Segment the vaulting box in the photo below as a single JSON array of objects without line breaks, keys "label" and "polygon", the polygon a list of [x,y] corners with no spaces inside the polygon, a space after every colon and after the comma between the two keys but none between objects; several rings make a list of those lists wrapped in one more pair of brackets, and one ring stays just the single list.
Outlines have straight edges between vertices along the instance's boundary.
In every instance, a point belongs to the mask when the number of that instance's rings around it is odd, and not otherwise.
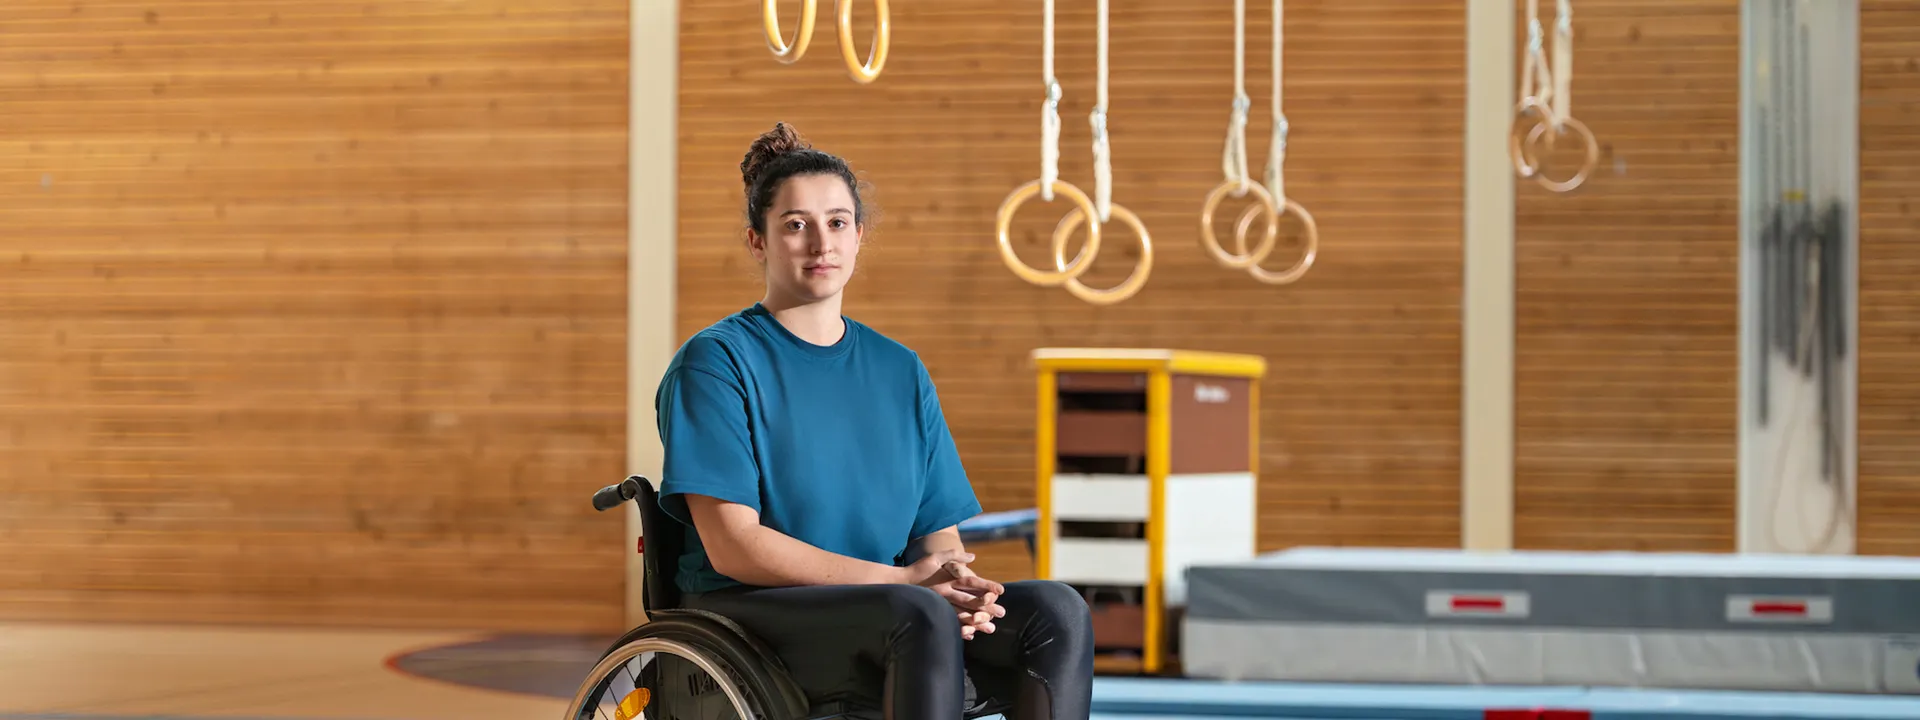
[{"label": "vaulting box", "polygon": [[1174,646],[1175,615],[1185,602],[1184,570],[1195,564],[1246,560],[1255,556],[1258,470],[1258,384],[1266,369],[1262,357],[1157,349],[1042,348],[1032,354],[1038,374],[1036,575],[1076,586],[1093,606],[1097,647],[1103,652],[1137,656],[1145,673],[1159,672]]}]

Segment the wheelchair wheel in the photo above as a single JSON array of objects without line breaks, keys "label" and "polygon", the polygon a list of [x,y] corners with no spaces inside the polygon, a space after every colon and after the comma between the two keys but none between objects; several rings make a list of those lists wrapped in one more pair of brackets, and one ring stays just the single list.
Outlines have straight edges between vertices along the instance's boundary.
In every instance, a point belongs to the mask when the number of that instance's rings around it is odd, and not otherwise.
[{"label": "wheelchair wheel", "polygon": [[712,614],[678,610],[654,613],[650,620],[619,639],[591,670],[570,705],[567,720],[799,720],[807,715],[803,695],[787,680],[776,658],[733,624]]}]

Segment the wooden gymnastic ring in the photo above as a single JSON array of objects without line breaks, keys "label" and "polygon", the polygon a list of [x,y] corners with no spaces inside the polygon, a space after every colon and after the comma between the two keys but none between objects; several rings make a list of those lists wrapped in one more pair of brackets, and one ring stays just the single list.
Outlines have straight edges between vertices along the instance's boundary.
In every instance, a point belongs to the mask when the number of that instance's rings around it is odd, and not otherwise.
[{"label": "wooden gymnastic ring", "polygon": [[1236,233],[1236,249],[1244,253],[1237,255],[1228,253],[1220,244],[1213,227],[1213,214],[1227,194],[1239,191],[1241,184],[1235,181],[1225,181],[1209,192],[1203,206],[1201,221],[1201,241],[1203,246],[1220,265],[1232,269],[1243,269],[1257,266],[1271,251],[1278,239],[1278,208],[1271,193],[1262,184],[1249,182],[1245,186],[1260,201],[1251,206],[1248,212],[1264,212],[1267,217],[1266,232],[1258,246],[1250,253],[1245,252],[1245,233]]},{"label": "wooden gymnastic ring", "polygon": [[[1094,290],[1081,283],[1076,276],[1063,283],[1070,293],[1088,303],[1098,305],[1110,305],[1126,300],[1139,292],[1148,280],[1153,262],[1152,245],[1148,230],[1137,215],[1119,204],[1110,204],[1110,219],[1118,219],[1136,232],[1141,248],[1141,259],[1129,276],[1115,287],[1105,290]],[[1087,253],[1085,248],[1070,262],[1065,259],[1064,250],[1073,233],[1091,212],[1075,209],[1067,214],[1057,226],[1052,236],[1053,255],[1056,268],[1062,272],[1072,265],[1078,264]]]},{"label": "wooden gymnastic ring", "polygon": [[802,8],[799,24],[793,44],[789,46],[782,37],[777,6],[778,0],[763,0],[763,17],[764,31],[770,49],[778,61],[784,64],[791,64],[796,62],[805,54],[814,31],[817,5],[817,0],[801,0]]},{"label": "wooden gymnastic ring", "polygon": [[[1558,193],[1564,193],[1579,187],[1597,166],[1599,155],[1597,141],[1588,127],[1576,118],[1569,116],[1560,119],[1561,132],[1570,127],[1576,134],[1585,137],[1585,158],[1579,171],[1568,180],[1556,182],[1548,179],[1544,173],[1536,173],[1532,178],[1545,189]],[[1537,125],[1529,132],[1523,148],[1530,147],[1546,132],[1552,123],[1548,122]],[[1529,155],[1528,162],[1538,166]]]},{"label": "wooden gymnastic ring", "polygon": [[1516,105],[1514,118],[1509,127],[1509,147],[1511,160],[1514,164],[1516,173],[1519,177],[1528,178],[1534,177],[1538,172],[1538,166],[1532,162],[1525,151],[1519,121],[1531,114],[1537,116],[1543,124],[1553,117],[1552,109],[1535,97],[1525,97]]},{"label": "wooden gymnastic ring", "polygon": [[[1089,269],[1100,248],[1101,224],[1095,221],[1088,224],[1089,238],[1081,254],[1076,256],[1074,262],[1053,272],[1034,269],[1020,260],[1011,247],[1010,230],[1011,222],[1020,206],[1040,193],[1042,182],[1036,179],[1018,187],[1007,196],[997,212],[996,227],[997,241],[1003,261],[1015,275],[1032,284],[1043,287],[1056,287],[1078,277]],[[1065,196],[1075,204],[1080,212],[1092,217],[1097,216],[1097,210],[1089,197],[1081,190],[1067,182],[1056,180],[1050,186],[1055,194]]]},{"label": "wooden gymnastic ring", "polygon": [[[1301,205],[1290,198],[1285,201],[1284,213],[1298,216],[1306,229],[1306,248],[1301,259],[1294,265],[1286,270],[1277,273],[1265,270],[1256,263],[1246,268],[1250,275],[1260,282],[1273,285],[1289,284],[1298,280],[1309,270],[1317,256],[1318,235],[1316,219]],[[1236,223],[1236,236],[1244,236],[1253,220],[1259,207],[1255,206],[1244,211]]]},{"label": "wooden gymnastic ring", "polygon": [[861,63],[852,38],[852,7],[854,0],[836,0],[838,8],[837,20],[840,48],[851,77],[857,82],[863,84],[871,83],[880,76],[888,57],[890,38],[890,16],[888,0],[874,0],[877,15],[873,46],[867,61]]}]

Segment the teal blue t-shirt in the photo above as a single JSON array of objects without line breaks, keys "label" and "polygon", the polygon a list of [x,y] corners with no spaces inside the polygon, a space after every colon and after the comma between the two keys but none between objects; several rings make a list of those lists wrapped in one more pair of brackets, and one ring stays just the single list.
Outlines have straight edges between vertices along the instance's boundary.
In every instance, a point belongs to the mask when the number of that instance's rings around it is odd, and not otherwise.
[{"label": "teal blue t-shirt", "polygon": [[915,352],[860,323],[844,318],[845,334],[835,345],[820,346],[797,337],[757,304],[699,331],[679,349],[660,382],[655,403],[664,459],[660,500],[663,510],[686,526],[686,551],[678,563],[678,584],[683,592],[698,593],[741,584],[714,571],[700,543],[683,495],[697,494],[754,507],[764,525],[829,552],[883,564],[899,564],[910,541],[954,525],[982,511],[963,468],[928,372]]}]

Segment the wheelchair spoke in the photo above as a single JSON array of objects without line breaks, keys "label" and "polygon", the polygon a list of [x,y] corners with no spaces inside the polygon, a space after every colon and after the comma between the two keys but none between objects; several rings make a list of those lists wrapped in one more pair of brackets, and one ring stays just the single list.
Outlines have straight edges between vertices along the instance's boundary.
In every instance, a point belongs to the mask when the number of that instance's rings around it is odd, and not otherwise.
[{"label": "wheelchair spoke", "polygon": [[[621,664],[621,670],[630,678],[632,687],[637,690],[641,685],[638,674],[633,671],[632,664],[636,661],[644,662],[645,655],[643,654],[626,663]],[[642,715],[637,720],[644,720],[646,713],[643,711]]]},{"label": "wheelchair spoke", "polygon": [[640,687],[640,681],[636,673],[633,672],[631,663],[623,663],[621,666],[622,671],[627,674],[635,688]]},{"label": "wheelchair spoke", "polygon": [[[641,720],[687,703],[707,707],[709,702],[719,701],[732,710],[726,716],[741,720],[758,719],[756,708],[767,701],[755,702],[754,696],[738,683],[714,655],[676,639],[656,637],[642,637],[613,650],[591,671],[597,680],[589,679],[575,700],[573,720]],[[631,682],[624,693],[618,678],[625,676]],[[587,713],[588,703],[593,705],[594,713]],[[605,707],[608,703],[614,706],[612,714]],[[675,708],[674,713],[690,711]]]}]

